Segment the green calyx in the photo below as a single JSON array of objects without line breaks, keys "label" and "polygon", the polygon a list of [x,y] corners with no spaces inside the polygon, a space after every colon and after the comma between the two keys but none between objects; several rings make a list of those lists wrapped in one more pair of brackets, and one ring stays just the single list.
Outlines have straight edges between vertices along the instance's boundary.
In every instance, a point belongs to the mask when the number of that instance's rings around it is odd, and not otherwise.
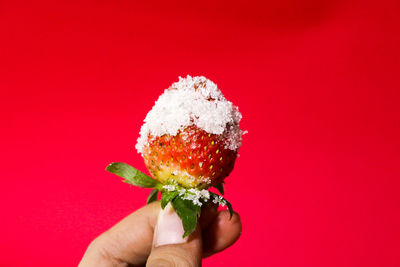
[{"label": "green calyx", "polygon": [[[174,181],[170,180],[163,184],[125,163],[115,162],[117,163],[112,163],[106,167],[106,170],[119,176],[124,178],[123,182],[143,188],[153,188],[148,197],[147,204],[152,202],[158,200],[158,193],[161,192],[161,206],[163,210],[169,202],[170,203],[182,221],[184,232],[183,238],[192,233],[196,228],[201,212],[201,208],[211,202],[224,206],[226,205],[232,218],[233,212],[232,205],[225,199],[221,196],[205,189],[186,188],[178,184]],[[214,187],[223,195],[224,193],[224,189],[222,184],[219,184]]]}]

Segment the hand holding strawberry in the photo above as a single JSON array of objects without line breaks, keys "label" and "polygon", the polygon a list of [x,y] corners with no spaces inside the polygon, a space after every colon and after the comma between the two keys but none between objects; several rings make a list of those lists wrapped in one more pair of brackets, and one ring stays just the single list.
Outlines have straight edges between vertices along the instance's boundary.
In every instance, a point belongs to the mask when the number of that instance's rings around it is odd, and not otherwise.
[{"label": "hand holding strawberry", "polygon": [[202,205],[210,201],[223,205],[227,205],[231,213],[233,207],[221,196],[206,190],[210,187],[216,187],[222,195],[224,180],[232,170],[234,165],[244,132],[238,127],[241,116],[237,108],[231,102],[227,101],[214,83],[203,77],[193,77],[187,76],[186,80],[181,77],[179,82],[175,83],[160,96],[155,105],[146,117],[136,148],[142,155],[146,165],[153,179],[130,166],[123,163],[113,163],[108,166],[107,170],[124,178],[127,183],[146,188],[153,188],[148,199],[148,203],[157,199],[158,191],[162,192],[161,203],[163,209],[170,202],[181,219],[185,232],[184,237],[193,232],[197,224],[197,220],[200,215]]}]

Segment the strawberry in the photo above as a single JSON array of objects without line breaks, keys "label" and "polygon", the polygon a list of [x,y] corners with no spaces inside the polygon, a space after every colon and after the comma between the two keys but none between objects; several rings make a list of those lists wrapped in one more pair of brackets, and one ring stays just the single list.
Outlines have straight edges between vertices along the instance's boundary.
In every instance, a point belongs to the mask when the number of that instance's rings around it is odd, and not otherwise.
[{"label": "strawberry", "polygon": [[222,135],[211,134],[193,125],[178,131],[177,136],[171,136],[167,134],[160,136],[148,136],[149,143],[144,148],[143,156],[147,167],[154,178],[164,184],[169,180],[173,180],[184,187],[189,188],[207,188],[221,183],[229,174],[233,169],[237,154],[238,153],[225,147],[225,141]]},{"label": "strawberry", "polygon": [[[116,162],[107,166],[106,170],[123,178],[125,183],[146,188],[153,188],[147,201],[149,203],[158,199],[159,192],[161,192],[161,209],[170,203],[181,219],[184,230],[184,238],[195,230],[201,211],[202,205],[212,202],[224,206],[226,205],[232,217],[233,212],[232,205],[222,196],[224,192],[222,183],[232,170],[242,141],[242,136],[245,132],[240,129],[239,124],[242,116],[237,108],[223,96],[216,84],[204,77],[192,77],[188,75],[185,79],[180,77],[178,82],[172,84],[158,99],[144,120],[136,146],[137,151],[143,155],[146,166],[153,177],[148,176],[126,163]],[[216,187],[222,195],[206,190],[211,186]]]}]

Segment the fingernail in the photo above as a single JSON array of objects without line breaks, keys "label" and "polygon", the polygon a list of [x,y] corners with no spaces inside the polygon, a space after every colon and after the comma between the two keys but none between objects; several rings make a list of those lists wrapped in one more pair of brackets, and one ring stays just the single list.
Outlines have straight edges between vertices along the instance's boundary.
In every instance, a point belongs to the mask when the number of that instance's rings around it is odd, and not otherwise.
[{"label": "fingernail", "polygon": [[172,206],[169,203],[164,209],[160,211],[158,218],[157,224],[155,228],[154,241],[154,246],[156,247],[164,245],[176,244],[185,243],[187,240],[187,238],[183,238],[184,231],[181,219],[179,217],[174,210]]}]

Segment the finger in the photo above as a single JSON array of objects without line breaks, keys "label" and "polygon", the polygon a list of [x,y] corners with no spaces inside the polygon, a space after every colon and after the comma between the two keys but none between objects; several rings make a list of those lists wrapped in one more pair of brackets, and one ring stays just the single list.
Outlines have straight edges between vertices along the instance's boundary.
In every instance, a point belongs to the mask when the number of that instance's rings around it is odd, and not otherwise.
[{"label": "finger", "polygon": [[199,223],[202,230],[204,230],[216,217],[218,213],[218,208],[219,206],[213,203],[208,203],[203,209],[202,207],[201,215],[199,219]]},{"label": "finger", "polygon": [[242,226],[240,216],[235,212],[230,220],[229,211],[220,211],[215,218],[203,232],[203,257],[207,257],[219,252],[229,247],[235,243],[240,236],[242,230]]},{"label": "finger", "polygon": [[[127,263],[135,266],[144,264],[151,251],[151,245],[153,238],[154,229],[160,209],[159,201],[147,205],[126,217],[117,224],[94,240],[90,245],[85,254],[79,266],[104,266],[117,265],[123,263]],[[235,235],[238,237],[238,228],[232,227],[231,223],[236,224],[241,222],[239,218],[236,214],[230,222],[226,216],[216,212],[216,207],[211,205],[203,209],[200,224],[205,231],[205,251],[203,256],[208,256],[224,249],[234,243]],[[223,229],[226,222],[227,229]],[[218,219],[215,215],[218,214]],[[234,217],[237,216],[237,221]],[[211,220],[212,225],[209,225]]]},{"label": "finger", "polygon": [[132,265],[141,265],[145,263],[150,252],[153,238],[154,226],[156,224],[158,215],[161,208],[159,201],[157,201],[145,206],[131,214],[94,240],[89,246],[79,266],[81,267],[90,266],[112,266],[124,263],[128,263]]},{"label": "finger", "polygon": [[148,259],[146,266],[151,267],[155,267],[162,266],[166,267],[171,266],[183,266],[194,267],[201,266],[202,246],[202,240],[200,228],[199,226],[189,237],[183,238],[184,231],[182,222],[170,204],[165,209],[160,212],[154,235],[153,248]]}]

